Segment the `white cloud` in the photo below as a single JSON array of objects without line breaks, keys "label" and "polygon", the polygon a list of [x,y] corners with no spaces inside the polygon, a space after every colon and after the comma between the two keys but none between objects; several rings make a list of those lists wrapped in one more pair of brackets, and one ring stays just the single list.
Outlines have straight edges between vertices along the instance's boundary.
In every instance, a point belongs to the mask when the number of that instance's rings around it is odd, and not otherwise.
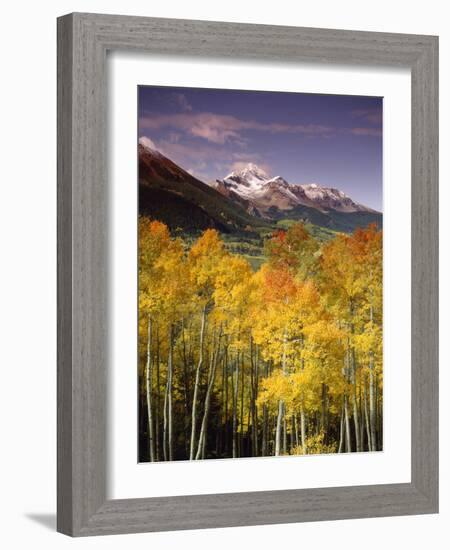
[{"label": "white cloud", "polygon": [[231,115],[223,115],[204,112],[202,113],[160,114],[148,114],[139,121],[140,127],[153,130],[165,127],[184,131],[193,136],[202,138],[216,144],[224,144],[228,142],[244,144],[245,140],[241,133],[250,130],[273,133],[298,133],[308,135],[326,136],[335,133],[336,129],[328,126],[309,124],[304,125],[298,124],[293,125],[282,123],[263,123],[253,120],[244,120]]}]

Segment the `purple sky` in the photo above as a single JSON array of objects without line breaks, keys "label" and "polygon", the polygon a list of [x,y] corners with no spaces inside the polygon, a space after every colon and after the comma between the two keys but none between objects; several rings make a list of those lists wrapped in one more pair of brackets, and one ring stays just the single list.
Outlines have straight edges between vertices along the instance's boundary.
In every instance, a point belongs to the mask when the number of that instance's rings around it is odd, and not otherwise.
[{"label": "purple sky", "polygon": [[317,183],[323,186],[335,187],[345,192],[355,200],[378,210],[382,211],[382,98],[376,97],[267,92],[140,86],[138,90],[139,104],[139,137],[147,136],[159,151],[203,181],[209,181],[220,178],[250,162],[258,164],[272,176],[281,176],[291,183]]}]

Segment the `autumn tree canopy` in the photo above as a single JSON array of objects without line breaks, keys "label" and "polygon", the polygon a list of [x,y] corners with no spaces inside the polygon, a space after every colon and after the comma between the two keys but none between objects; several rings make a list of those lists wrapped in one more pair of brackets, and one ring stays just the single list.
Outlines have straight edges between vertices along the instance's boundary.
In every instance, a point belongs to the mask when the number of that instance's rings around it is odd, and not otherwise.
[{"label": "autumn tree canopy", "polygon": [[266,262],[255,272],[244,257],[230,253],[217,230],[207,229],[192,244],[173,237],[163,223],[143,217],[139,221],[139,329],[140,459],[144,461],[368,451],[382,450],[382,233],[374,226],[356,230],[353,234],[339,234],[324,244],[317,241],[301,223],[293,224],[288,230],[275,232],[265,243]]}]

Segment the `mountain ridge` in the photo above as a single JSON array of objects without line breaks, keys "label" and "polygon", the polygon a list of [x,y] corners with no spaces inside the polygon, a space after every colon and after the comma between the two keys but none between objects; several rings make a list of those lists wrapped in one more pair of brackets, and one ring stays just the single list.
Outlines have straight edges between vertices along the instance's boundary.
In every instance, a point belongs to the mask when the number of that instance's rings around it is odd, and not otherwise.
[{"label": "mountain ridge", "polygon": [[141,214],[159,219],[168,225],[170,229],[194,233],[207,228],[215,228],[224,233],[247,235],[260,235],[274,230],[281,221],[301,221],[333,231],[350,232],[357,227],[366,227],[370,222],[382,226],[382,214],[354,201],[339,189],[322,187],[317,184],[290,184],[282,176],[270,177],[262,168],[250,163],[242,170],[231,173],[223,179],[205,184],[150,145],[148,141],[139,141],[139,210]]},{"label": "mountain ridge", "polygon": [[241,170],[232,172],[222,179],[218,179],[209,184],[226,196],[239,196],[246,200],[251,210],[258,213],[262,217],[273,218],[273,208],[284,212],[295,209],[298,205],[315,208],[324,213],[334,210],[338,212],[352,213],[357,212],[367,212],[379,215],[379,212],[353,200],[341,190],[331,187],[322,186],[316,183],[302,184],[291,184],[281,176],[269,177],[265,171],[253,163],[249,163]]},{"label": "mountain ridge", "polygon": [[139,166],[139,213],[158,219],[168,225],[171,230],[181,229],[190,232],[213,228],[225,233],[258,233],[261,227],[269,227],[268,223],[249,214],[246,209],[221,194],[216,190],[199,180],[158,151],[140,142],[138,146]]}]

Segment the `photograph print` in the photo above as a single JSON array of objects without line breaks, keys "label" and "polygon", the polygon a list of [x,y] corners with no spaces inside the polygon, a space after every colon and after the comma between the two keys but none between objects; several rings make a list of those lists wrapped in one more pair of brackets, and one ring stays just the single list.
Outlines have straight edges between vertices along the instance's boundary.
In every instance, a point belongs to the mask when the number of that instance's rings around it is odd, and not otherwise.
[{"label": "photograph print", "polygon": [[138,360],[139,462],[291,456],[378,451],[383,450],[383,394],[382,97],[144,86],[138,86],[138,134],[137,138],[139,201],[138,244]]}]

